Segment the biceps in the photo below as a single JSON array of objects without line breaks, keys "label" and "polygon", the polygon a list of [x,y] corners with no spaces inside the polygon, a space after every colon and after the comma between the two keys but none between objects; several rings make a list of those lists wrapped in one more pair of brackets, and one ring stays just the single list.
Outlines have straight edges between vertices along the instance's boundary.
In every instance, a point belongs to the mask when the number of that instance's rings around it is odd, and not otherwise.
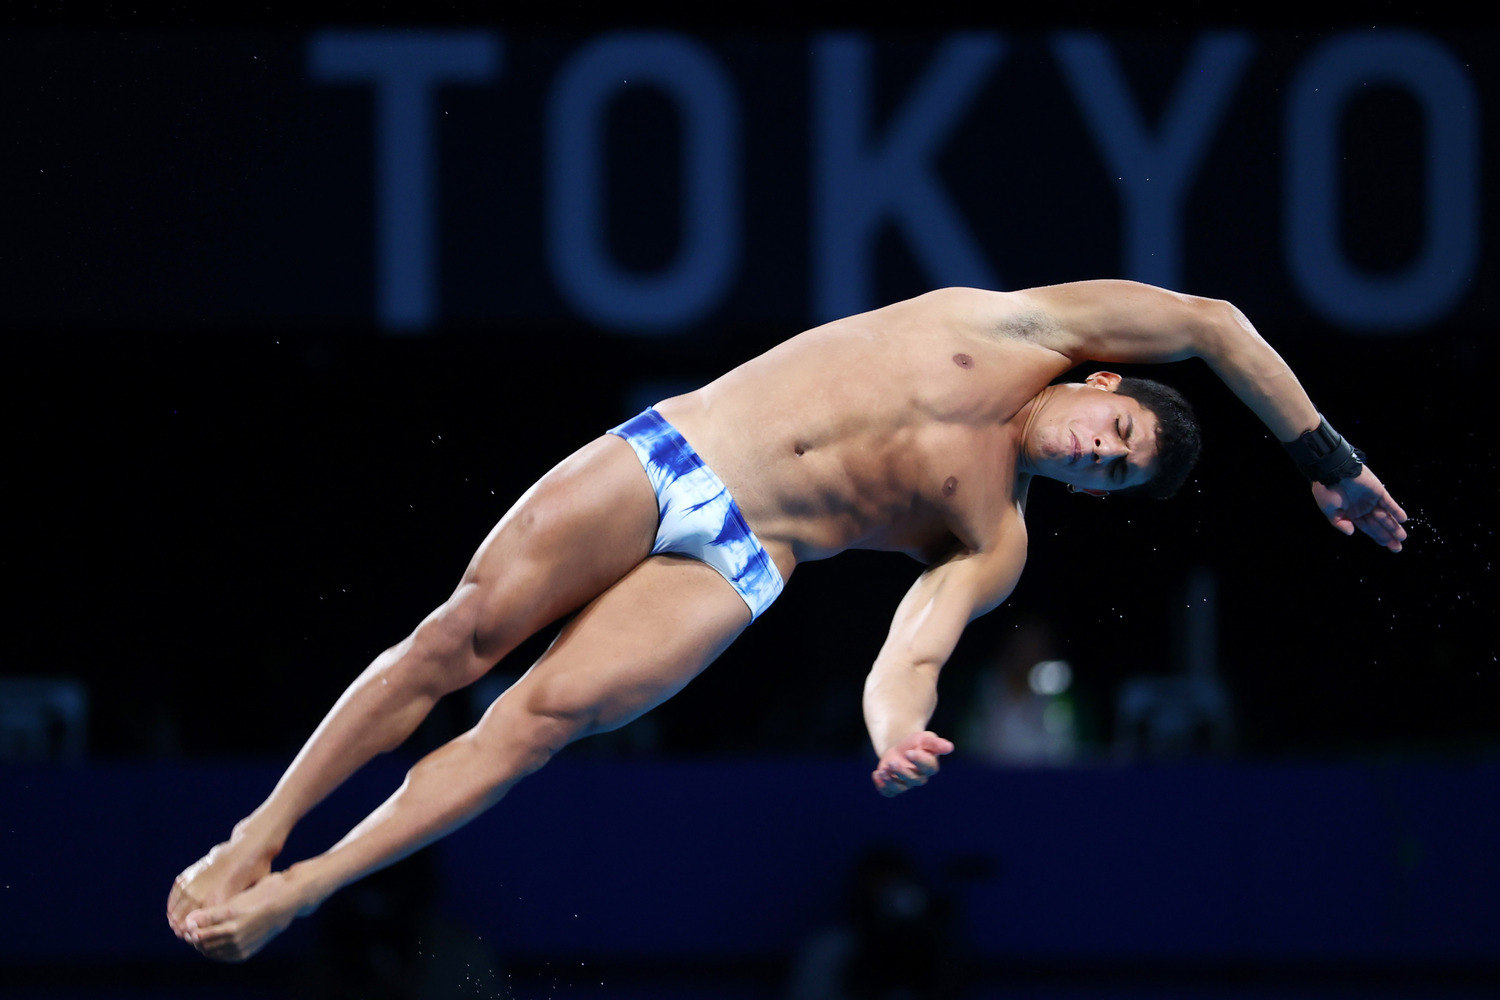
[{"label": "biceps", "polygon": [[1182,360],[1196,355],[1205,338],[1219,325],[1228,303],[1192,296],[1133,281],[1109,279],[1071,283],[1028,290],[1025,295],[1052,315],[1058,324],[1059,350],[1077,362],[1159,363]]}]

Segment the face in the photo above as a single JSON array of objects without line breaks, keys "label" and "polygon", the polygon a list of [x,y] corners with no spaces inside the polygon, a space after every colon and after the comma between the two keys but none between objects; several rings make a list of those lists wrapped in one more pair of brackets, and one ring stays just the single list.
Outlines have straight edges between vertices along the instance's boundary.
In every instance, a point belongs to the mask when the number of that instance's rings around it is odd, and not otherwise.
[{"label": "face", "polygon": [[1037,401],[1037,409],[1029,420],[1023,450],[1027,471],[1069,484],[1081,490],[1109,492],[1147,483],[1155,473],[1157,421],[1154,414],[1137,400],[1115,393],[1121,377],[1102,371],[1090,376],[1084,383],[1054,386]]}]

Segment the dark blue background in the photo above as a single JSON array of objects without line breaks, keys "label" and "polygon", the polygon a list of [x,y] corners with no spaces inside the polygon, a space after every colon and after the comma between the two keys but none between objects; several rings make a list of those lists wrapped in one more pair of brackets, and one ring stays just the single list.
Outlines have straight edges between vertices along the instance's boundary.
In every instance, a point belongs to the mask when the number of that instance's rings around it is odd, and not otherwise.
[{"label": "dark blue background", "polygon": [[[81,961],[130,962],[143,983],[189,975],[157,912],[170,878],[254,804],[351,676],[448,593],[470,552],[512,500],[550,465],[645,402],[708,379],[818,320],[813,51],[828,28],[860,30],[873,55],[871,130],[885,127],[957,29],[993,32],[1007,48],[930,162],[988,265],[1007,287],[1129,273],[1121,198],[1052,52],[1060,28],[1100,29],[1142,106],[1160,111],[1201,33],[1190,20],[1151,25],[1002,23],[969,14],[958,23],[687,26],[733,87],[740,136],[737,261],[721,295],[688,324],[627,331],[580,311],[550,264],[548,102],[569,62],[629,19],[443,23],[497,41],[501,60],[492,82],[441,88],[434,97],[434,290],[429,321],[398,332],[380,315],[373,104],[369,88],[311,80],[307,54],[322,24],[16,26],[0,34],[0,106],[6,122],[0,288],[12,586],[4,674],[81,678],[91,694],[88,766],[1,771],[7,889],[5,963],[41,983]],[[1183,203],[1180,288],[1240,304],[1414,516],[1407,551],[1396,557],[1327,529],[1279,448],[1198,362],[1155,372],[1199,403],[1209,447],[1184,495],[1168,504],[1089,502],[1040,483],[1033,492],[1029,570],[1009,605],[972,627],[945,675],[937,728],[955,725],[981,660],[1023,614],[1053,622],[1108,758],[1115,691],[1126,678],[1178,670],[1179,596],[1190,572],[1205,567],[1218,581],[1219,670],[1234,700],[1239,758],[1163,771],[1098,763],[1073,773],[992,773],[959,760],[920,805],[871,796],[858,690],[915,563],[859,552],[801,569],[784,598],[700,680],[653,715],[657,764],[616,748],[542,776],[427,861],[445,911],[540,977],[573,946],[620,967],[665,956],[770,982],[800,931],[835,912],[840,862],[887,838],[915,849],[940,882],[954,857],[1000,859],[988,882],[963,881],[967,935],[994,969],[1067,961],[1162,974],[1286,963],[1347,972],[1414,963],[1440,979],[1461,968],[1495,969],[1493,766],[1500,687],[1494,631],[1493,204],[1479,196],[1479,252],[1464,292],[1425,323],[1372,332],[1327,317],[1297,287],[1286,242],[1287,95],[1322,45],[1371,32],[1363,23],[1239,30],[1252,48]],[[1341,246],[1362,272],[1397,276],[1423,244],[1423,121],[1411,97],[1377,85],[1345,115]],[[648,275],[673,265],[681,229],[680,122],[660,92],[622,89],[605,130],[605,244],[623,268]],[[1494,33],[1420,21],[1390,25],[1436,43],[1475,88],[1481,178],[1493,176]],[[901,227],[883,226],[872,242],[873,306],[944,283]],[[377,799],[408,759],[468,725],[470,706],[446,703],[367,789]],[[124,932],[69,938],[59,921],[94,888]],[[310,947],[303,930],[245,981],[271,987]],[[484,887],[524,881],[533,905],[506,910]],[[645,844],[644,875],[624,876],[607,852]],[[1015,858],[1032,850],[1067,877],[1031,879]],[[715,861],[741,866],[766,851],[758,876],[711,877]],[[586,870],[534,851],[569,849]],[[596,833],[576,834],[580,800]],[[1151,918],[1131,919],[1157,886]],[[758,888],[766,911],[738,901]]]}]

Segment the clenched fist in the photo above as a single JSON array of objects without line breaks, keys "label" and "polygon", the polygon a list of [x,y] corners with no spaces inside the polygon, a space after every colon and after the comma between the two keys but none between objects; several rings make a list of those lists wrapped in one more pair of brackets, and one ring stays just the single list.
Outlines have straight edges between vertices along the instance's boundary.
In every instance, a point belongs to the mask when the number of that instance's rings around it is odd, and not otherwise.
[{"label": "clenched fist", "polygon": [[923,731],[905,738],[885,753],[871,776],[877,789],[885,797],[893,797],[923,784],[939,770],[939,756],[951,753],[955,744],[929,731]]}]

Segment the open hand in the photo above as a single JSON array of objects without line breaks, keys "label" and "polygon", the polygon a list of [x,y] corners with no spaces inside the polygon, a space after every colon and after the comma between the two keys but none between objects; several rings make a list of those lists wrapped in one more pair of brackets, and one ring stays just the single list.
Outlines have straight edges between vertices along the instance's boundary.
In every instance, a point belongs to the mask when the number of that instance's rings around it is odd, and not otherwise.
[{"label": "open hand", "polygon": [[1366,465],[1356,477],[1342,480],[1331,488],[1316,482],[1312,484],[1313,495],[1320,508],[1333,526],[1344,534],[1352,536],[1356,527],[1392,552],[1400,552],[1407,534],[1401,523],[1407,520],[1407,515]]},{"label": "open hand", "polygon": [[886,752],[872,775],[877,790],[886,797],[893,797],[923,784],[939,770],[938,756],[950,754],[954,749],[953,743],[929,731],[923,731],[907,737]]}]

